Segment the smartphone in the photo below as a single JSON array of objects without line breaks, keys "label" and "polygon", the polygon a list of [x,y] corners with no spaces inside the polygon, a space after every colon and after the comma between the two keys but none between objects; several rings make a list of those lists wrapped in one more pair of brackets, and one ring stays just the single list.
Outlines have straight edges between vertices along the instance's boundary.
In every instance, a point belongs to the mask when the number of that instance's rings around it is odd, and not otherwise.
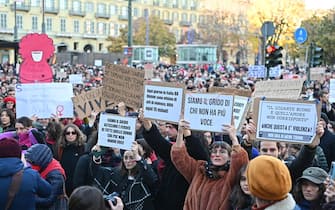
[{"label": "smartphone", "polygon": [[332,180],[335,180],[335,161],[332,161],[331,163],[331,167],[329,173],[330,176]]}]

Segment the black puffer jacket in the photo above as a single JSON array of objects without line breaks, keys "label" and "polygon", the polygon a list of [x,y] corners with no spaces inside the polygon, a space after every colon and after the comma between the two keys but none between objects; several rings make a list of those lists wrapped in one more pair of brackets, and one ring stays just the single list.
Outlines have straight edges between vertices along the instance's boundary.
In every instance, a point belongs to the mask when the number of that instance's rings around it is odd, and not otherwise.
[{"label": "black puffer jacket", "polygon": [[36,197],[36,205],[37,209],[41,209],[50,208],[55,204],[60,195],[63,195],[63,187],[65,178],[64,177],[64,171],[61,166],[57,160],[53,159],[53,155],[50,149],[47,145],[43,144],[35,144],[28,149],[25,155],[26,160],[34,166],[39,166],[40,168],[39,173],[42,175],[47,172],[44,177],[46,181],[50,183],[52,190],[50,196],[46,197]]}]

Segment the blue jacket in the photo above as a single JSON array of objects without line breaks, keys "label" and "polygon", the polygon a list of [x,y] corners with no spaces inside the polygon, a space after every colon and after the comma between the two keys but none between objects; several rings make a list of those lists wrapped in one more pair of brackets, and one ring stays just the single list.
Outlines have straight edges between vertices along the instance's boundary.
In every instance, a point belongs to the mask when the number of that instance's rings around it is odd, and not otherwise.
[{"label": "blue jacket", "polygon": [[0,209],[4,209],[7,202],[8,193],[8,189],[11,183],[13,175],[24,168],[24,172],[19,190],[16,194],[11,206],[10,210],[35,210],[35,195],[42,197],[49,196],[51,192],[51,188],[50,184],[40,177],[39,173],[34,170],[30,168],[25,168],[22,162],[19,158],[0,158],[0,184],[1,188],[0,193]]}]

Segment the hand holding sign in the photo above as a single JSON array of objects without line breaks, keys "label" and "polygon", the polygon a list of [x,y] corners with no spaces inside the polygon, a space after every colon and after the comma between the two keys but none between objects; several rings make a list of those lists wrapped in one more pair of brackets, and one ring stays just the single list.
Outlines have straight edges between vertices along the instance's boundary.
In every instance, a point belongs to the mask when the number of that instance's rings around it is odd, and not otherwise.
[{"label": "hand holding sign", "polygon": [[149,131],[151,129],[152,125],[151,120],[144,118],[144,116],[143,109],[141,109],[140,108],[139,113],[138,119],[140,123],[141,122],[146,131]]},{"label": "hand holding sign", "polygon": [[324,132],[323,122],[319,121],[317,125],[316,132],[316,136],[309,146],[310,148],[314,148],[318,146],[320,142],[320,138],[323,136]]},{"label": "hand holding sign", "polygon": [[135,157],[136,161],[142,160],[140,159],[142,158],[139,154],[139,146],[137,142],[135,140],[132,144],[131,151],[132,149],[133,154]]},{"label": "hand holding sign", "polygon": [[183,119],[182,118],[179,122],[178,128],[178,132],[185,137],[186,137],[191,135],[190,124],[189,122]]}]

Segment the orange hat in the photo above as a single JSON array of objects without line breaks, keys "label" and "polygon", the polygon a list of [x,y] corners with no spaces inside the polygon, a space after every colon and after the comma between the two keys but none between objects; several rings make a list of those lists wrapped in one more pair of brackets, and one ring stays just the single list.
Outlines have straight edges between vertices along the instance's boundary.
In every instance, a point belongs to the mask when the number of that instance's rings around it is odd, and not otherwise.
[{"label": "orange hat", "polygon": [[279,201],[285,199],[290,191],[292,186],[292,182],[291,180],[290,173],[286,165],[280,160],[271,156],[262,155],[255,158],[249,162],[247,169],[247,177],[248,187],[252,195],[261,199],[269,201]]},{"label": "orange hat", "polygon": [[6,97],[5,97],[3,101],[5,102],[3,103],[11,102],[15,104],[16,103],[16,99],[14,97],[8,96]]}]

